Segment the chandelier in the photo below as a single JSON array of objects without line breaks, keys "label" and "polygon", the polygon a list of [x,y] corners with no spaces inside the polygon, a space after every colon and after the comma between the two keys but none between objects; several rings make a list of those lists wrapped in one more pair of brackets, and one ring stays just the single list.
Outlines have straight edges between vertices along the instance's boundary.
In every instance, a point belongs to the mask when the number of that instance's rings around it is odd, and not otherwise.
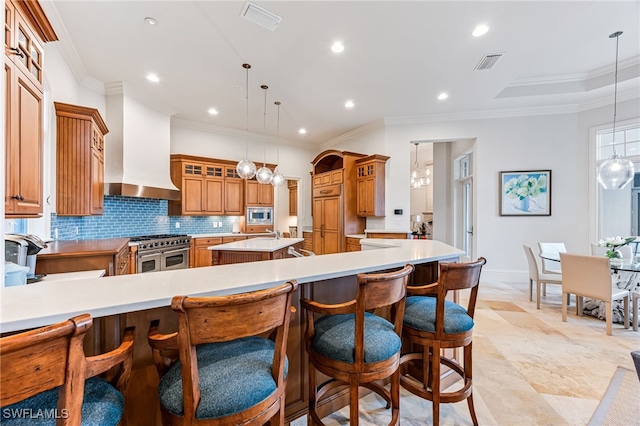
[{"label": "chandelier", "polygon": [[599,166],[597,175],[598,181],[604,189],[621,189],[627,185],[633,179],[634,173],[634,165],[630,160],[617,154],[615,145],[616,127],[617,99],[618,63],[618,51],[619,37],[622,33],[621,30],[610,35],[609,38],[616,38],[616,56],[615,69],[614,92],[614,103],[613,126],[612,146],[613,152],[612,156],[608,159],[602,162]]},{"label": "chandelier", "polygon": [[245,96],[246,102],[246,123],[245,132],[246,142],[245,159],[241,161],[237,164],[236,170],[239,176],[243,179],[250,179],[254,177],[256,173],[256,165],[252,161],[248,159],[248,149],[249,143],[248,139],[249,117],[249,86],[248,84],[250,64],[244,64],[242,65],[246,72]]},{"label": "chandelier", "polygon": [[[284,184],[285,179],[278,169],[279,165],[279,150],[277,147],[277,157],[276,166],[274,170],[273,177],[271,183],[274,187],[278,187]],[[277,121],[276,136],[279,136],[280,107],[281,103],[280,101],[275,101],[274,103],[277,107]]]},{"label": "chandelier", "polygon": [[431,183],[431,171],[426,165],[421,168],[418,161],[418,147],[419,143],[415,143],[416,150],[415,161],[415,166],[411,174],[411,178],[410,185],[412,189],[418,189],[428,185]]}]

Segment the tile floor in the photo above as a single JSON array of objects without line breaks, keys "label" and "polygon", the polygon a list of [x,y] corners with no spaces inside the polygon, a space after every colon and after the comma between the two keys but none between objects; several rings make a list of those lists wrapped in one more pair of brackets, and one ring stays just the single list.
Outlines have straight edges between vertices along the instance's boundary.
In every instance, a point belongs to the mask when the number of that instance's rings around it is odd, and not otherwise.
[{"label": "tile floor", "polygon": [[[630,352],[640,348],[640,332],[625,330],[621,324],[613,324],[613,336],[606,336],[605,322],[589,316],[578,317],[572,304],[566,324],[561,321],[561,286],[548,286],[547,296],[542,298],[541,309],[537,310],[534,302],[528,301],[528,284],[524,282],[482,283],[479,295],[474,336],[474,402],[479,424],[487,425],[586,425],[619,365],[634,370]],[[401,398],[401,425],[431,425],[431,404],[403,390]],[[361,400],[361,425],[387,425],[389,420],[389,413],[376,395],[369,395]],[[466,402],[441,406],[441,425],[472,425]],[[326,418],[327,425],[348,425],[348,406]],[[293,426],[306,426],[306,417],[291,422]]]}]

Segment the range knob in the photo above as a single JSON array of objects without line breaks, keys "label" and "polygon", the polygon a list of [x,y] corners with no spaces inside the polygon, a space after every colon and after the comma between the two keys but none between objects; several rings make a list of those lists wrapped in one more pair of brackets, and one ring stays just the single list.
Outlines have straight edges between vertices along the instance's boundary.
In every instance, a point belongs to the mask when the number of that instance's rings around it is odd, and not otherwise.
[{"label": "range knob", "polygon": [[158,247],[158,242],[156,242],[154,243],[153,244],[154,247]]}]

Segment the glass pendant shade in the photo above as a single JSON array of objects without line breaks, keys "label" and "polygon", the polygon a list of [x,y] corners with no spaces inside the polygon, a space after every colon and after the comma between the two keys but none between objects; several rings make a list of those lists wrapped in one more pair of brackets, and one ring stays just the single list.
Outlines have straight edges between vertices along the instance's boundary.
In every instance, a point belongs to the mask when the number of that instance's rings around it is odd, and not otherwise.
[{"label": "glass pendant shade", "polygon": [[277,167],[276,166],[271,183],[274,187],[278,187],[284,184],[285,180],[284,176],[279,172]]},{"label": "glass pendant shade", "polygon": [[245,179],[249,179],[253,178],[256,174],[256,165],[251,161],[247,159],[244,159],[237,164],[236,170],[240,178]]},{"label": "glass pendant shade", "polygon": [[263,165],[256,173],[256,178],[260,184],[270,184],[273,178],[273,173],[268,167],[264,166]]},{"label": "glass pendant shade", "polygon": [[634,178],[634,165],[629,159],[622,157],[614,153],[612,157],[602,162],[598,168],[598,182],[606,189],[621,189],[627,185]]}]

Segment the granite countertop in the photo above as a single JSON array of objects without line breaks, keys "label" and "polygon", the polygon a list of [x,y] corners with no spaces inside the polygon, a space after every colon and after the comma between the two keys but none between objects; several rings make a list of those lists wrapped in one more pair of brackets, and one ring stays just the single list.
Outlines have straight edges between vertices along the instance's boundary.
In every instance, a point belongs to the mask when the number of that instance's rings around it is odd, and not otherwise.
[{"label": "granite countertop", "polygon": [[236,237],[259,236],[274,236],[274,233],[210,233],[206,234],[191,234],[190,237],[193,238],[206,238],[227,237]]},{"label": "granite countertop", "polygon": [[304,241],[304,238],[282,238],[278,239],[274,238],[254,238],[245,240],[211,246],[208,247],[209,250],[241,251],[270,252],[274,252],[281,249]]},{"label": "granite countertop", "polygon": [[366,234],[352,234],[348,235],[344,235],[347,237],[352,238],[357,238],[361,239],[366,238]]}]

